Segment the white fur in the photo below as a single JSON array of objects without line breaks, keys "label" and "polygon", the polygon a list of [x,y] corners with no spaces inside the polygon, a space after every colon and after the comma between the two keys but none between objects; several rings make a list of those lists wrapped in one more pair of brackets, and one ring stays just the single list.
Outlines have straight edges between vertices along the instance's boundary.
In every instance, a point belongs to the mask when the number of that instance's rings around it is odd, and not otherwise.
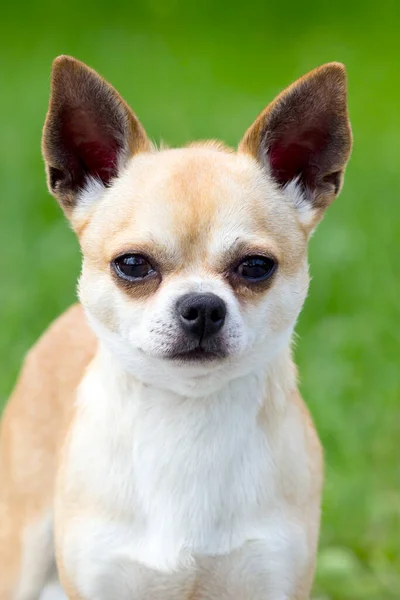
[{"label": "white fur", "polygon": [[40,596],[39,600],[67,600],[67,596],[66,596],[58,582],[52,582],[45,586]]},{"label": "white fur", "polygon": [[317,212],[299,184],[299,178],[296,178],[288,183],[285,187],[283,191],[295,208],[299,219],[303,226],[308,228],[312,223],[315,218]]},{"label": "white fur", "polygon": [[54,553],[53,526],[53,516],[52,511],[49,507],[49,512],[43,516],[37,521],[29,525],[25,530],[23,534],[22,545],[23,550],[19,580],[15,591],[12,600],[48,600],[67,600],[66,596],[61,587],[57,577]]},{"label": "white fur", "polygon": [[20,578],[14,595],[13,600],[37,600],[41,591],[48,581],[48,578],[54,563],[54,548],[52,518],[52,514],[49,510],[49,513],[45,515],[36,522],[30,524],[23,533],[22,545],[23,549]]},{"label": "white fur", "polygon": [[[262,356],[262,364],[290,339],[292,326],[277,336],[276,343],[261,355],[259,351],[261,329],[257,335],[257,327],[249,327],[239,310],[238,303],[228,285],[214,279],[199,276],[175,279],[158,294],[156,300],[148,306],[135,306],[121,294],[116,295],[118,306],[118,316],[121,322],[121,330],[111,331],[103,326],[90,309],[87,312],[88,319],[98,336],[118,359],[121,365],[145,383],[152,384],[159,381],[161,386],[176,393],[194,396],[214,392],[230,381],[233,375],[246,374]],[[178,297],[190,292],[211,292],[216,294],[226,302],[228,308],[224,334],[230,356],[226,361],[209,364],[180,365],[164,359],[161,355],[179,333],[179,323],[175,315],[174,307]],[[90,294],[90,307],[95,301],[96,281],[85,294],[85,303],[89,302],[86,294]],[[264,314],[258,317],[266,322],[268,317]],[[249,315],[248,319],[255,319],[259,316]],[[105,290],[101,287],[100,294]]]},{"label": "white fur", "polygon": [[[130,599],[133,592],[136,600],[148,598],[173,598],[176,587],[188,585],[198,571],[210,569],[210,555],[223,567],[226,555],[237,557],[243,577],[257,580],[264,590],[271,589],[271,600],[284,600],[294,593],[295,582],[308,560],[305,530],[293,519],[276,486],[279,474],[267,431],[259,427],[257,416],[266,391],[264,377],[254,373],[235,379],[216,394],[190,399],[137,381],[121,370],[107,351],[103,350],[81,384],[78,399],[79,418],[75,424],[68,453],[66,480],[82,498],[95,498],[97,507],[90,518],[86,514],[71,521],[63,543],[63,561],[83,597],[99,600]],[[285,407],[271,403],[270,410],[279,412]],[[301,444],[296,449],[299,459],[303,460]],[[155,594],[161,579],[162,596]],[[239,598],[237,585],[235,594],[226,598]],[[245,557],[252,558],[251,568]],[[240,581],[240,572],[234,576]]]},{"label": "white fur", "polygon": [[106,188],[103,183],[99,178],[88,176],[85,181],[85,186],[83,190],[79,192],[79,195],[77,201],[77,206],[76,210],[84,211],[94,203],[99,201],[99,200],[106,190]]}]

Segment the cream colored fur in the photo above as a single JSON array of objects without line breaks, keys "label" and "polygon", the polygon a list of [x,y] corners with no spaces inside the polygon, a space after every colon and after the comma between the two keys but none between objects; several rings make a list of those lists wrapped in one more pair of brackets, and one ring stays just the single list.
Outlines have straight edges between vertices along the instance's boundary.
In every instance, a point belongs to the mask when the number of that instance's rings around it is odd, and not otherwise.
[{"label": "cream colored fur", "polygon": [[[56,322],[28,357],[18,385],[4,415],[0,441],[0,600],[57,600],[63,596],[54,567],[54,537],[59,578],[69,600],[306,600],[310,594],[317,551],[323,471],[321,446],[309,415],[298,392],[291,352],[292,333],[308,291],[307,241],[323,210],[311,202],[297,180],[282,187],[247,148],[256,133],[249,132],[238,154],[210,142],[176,150],[154,150],[143,141],[127,162],[119,163],[118,177],[105,187],[100,179],[89,177],[71,209],[71,195],[63,206],[79,238],[84,258],[79,287],[81,307],[74,307]],[[225,302],[228,311],[221,335],[228,356],[207,362],[170,360],[166,356],[180,334],[175,304],[182,295],[198,292],[215,294]],[[270,287],[257,290],[231,284],[227,272],[232,257],[242,253],[274,255],[279,265]],[[119,254],[139,251],[155,257],[162,274],[156,288],[122,287],[109,266]],[[87,69],[73,62],[73,69]],[[48,149],[45,159],[52,165]]]}]

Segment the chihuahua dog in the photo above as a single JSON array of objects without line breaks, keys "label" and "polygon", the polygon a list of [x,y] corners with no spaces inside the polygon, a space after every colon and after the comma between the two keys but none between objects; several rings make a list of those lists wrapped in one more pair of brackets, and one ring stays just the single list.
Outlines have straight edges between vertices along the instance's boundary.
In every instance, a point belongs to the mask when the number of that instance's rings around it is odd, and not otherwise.
[{"label": "chihuahua dog", "polygon": [[291,357],[293,330],[308,291],[307,241],[326,209],[340,191],[351,148],[345,68],[337,62],[323,65],[294,83],[269,105],[246,132],[236,151],[216,141],[197,142],[180,149],[155,149],[137,118],[118,93],[93,70],[73,58],[61,56],[53,64],[50,105],[43,132],[43,150],[50,191],[57,198],[79,239],[83,260],[79,286],[79,302],[58,319],[29,353],[17,385],[2,419],[0,450],[0,600],[35,600],[67,597],[71,600],[304,600],[310,597],[319,531],[323,462],[321,447],[311,419],[297,389],[296,370]]}]

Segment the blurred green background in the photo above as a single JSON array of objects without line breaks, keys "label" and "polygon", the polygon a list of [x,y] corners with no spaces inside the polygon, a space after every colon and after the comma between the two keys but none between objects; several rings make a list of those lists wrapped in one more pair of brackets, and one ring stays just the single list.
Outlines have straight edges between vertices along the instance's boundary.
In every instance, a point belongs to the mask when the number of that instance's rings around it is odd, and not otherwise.
[{"label": "blurred green background", "polygon": [[54,200],[47,193],[40,151],[41,129],[47,106],[51,59],[62,53],[72,54],[94,67],[117,87],[140,117],[151,137],[177,145],[196,138],[218,137],[234,145],[257,114],[286,84],[310,69],[330,60],[344,61],[348,69],[350,112],[356,141],[343,192],[312,239],[310,253],[312,280],[310,295],[300,321],[297,360],[300,367],[302,391],[312,411],[326,451],[326,483],[319,562],[313,598],[320,600],[387,600],[400,598],[400,329],[399,325],[400,195],[399,169],[400,161],[400,3],[383,1],[288,2],[240,1],[191,3],[183,0],[113,1],[55,3],[46,0],[8,4],[0,26],[0,133],[0,173],[1,177],[0,232],[1,285],[0,290],[0,407],[9,394],[24,353],[52,318],[73,302],[80,260],[78,246]]}]

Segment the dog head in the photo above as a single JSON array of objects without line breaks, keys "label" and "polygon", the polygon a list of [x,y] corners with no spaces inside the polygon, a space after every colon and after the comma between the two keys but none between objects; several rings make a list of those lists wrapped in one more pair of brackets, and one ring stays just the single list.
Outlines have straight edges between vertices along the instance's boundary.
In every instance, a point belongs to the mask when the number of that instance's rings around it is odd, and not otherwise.
[{"label": "dog head", "polygon": [[351,134],[347,112],[345,67],[335,63],[324,65],[293,84],[265,109],[245,134],[236,152],[216,142],[195,143],[181,149],[154,149],[139,121],[115,90],[91,69],[70,57],[59,57],[53,65],[51,100],[42,138],[50,191],[58,200],[78,235],[84,259],[79,287],[79,297],[100,340],[109,347],[122,365],[142,380],[183,394],[200,395],[216,389],[229,379],[266,365],[289,341],[308,290],[307,241],[327,206],[339,193],[351,146]]}]

